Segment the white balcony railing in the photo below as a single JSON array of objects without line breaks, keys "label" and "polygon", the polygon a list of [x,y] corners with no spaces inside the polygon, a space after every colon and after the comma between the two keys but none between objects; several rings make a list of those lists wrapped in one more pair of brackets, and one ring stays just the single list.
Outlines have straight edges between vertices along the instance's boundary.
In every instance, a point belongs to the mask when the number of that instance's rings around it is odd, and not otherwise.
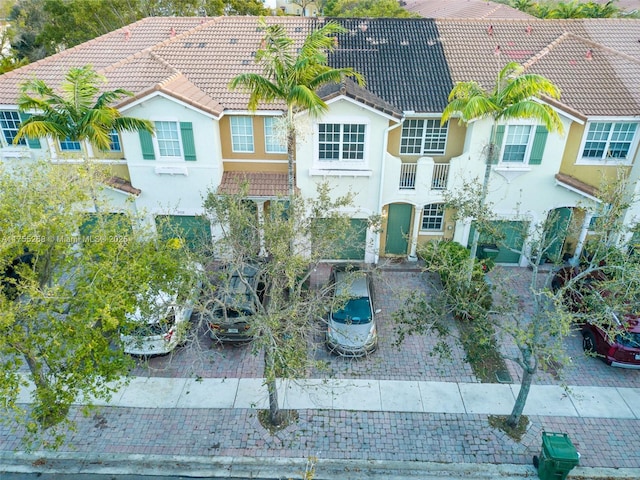
[{"label": "white balcony railing", "polygon": [[443,164],[437,163],[433,165],[433,172],[431,186],[431,190],[445,190],[447,187],[449,171],[449,163]]},{"label": "white balcony railing", "polygon": [[401,165],[399,187],[400,190],[415,190],[416,180],[417,167],[417,163],[402,163]]},{"label": "white balcony railing", "polygon": [[449,171],[450,164],[446,163],[442,164],[429,162],[425,164],[421,163],[400,163],[399,190],[404,191],[415,191],[418,174],[423,181],[422,188],[426,187],[425,182],[431,172],[431,177],[430,190],[447,190]]}]

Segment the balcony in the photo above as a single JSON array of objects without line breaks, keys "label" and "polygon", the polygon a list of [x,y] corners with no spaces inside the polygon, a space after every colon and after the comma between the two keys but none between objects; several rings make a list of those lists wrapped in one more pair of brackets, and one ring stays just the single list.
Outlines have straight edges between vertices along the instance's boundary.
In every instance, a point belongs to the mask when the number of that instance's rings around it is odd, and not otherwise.
[{"label": "balcony", "polygon": [[416,182],[417,167],[417,163],[401,163],[399,189],[402,190],[415,190]]},{"label": "balcony", "polygon": [[446,163],[437,163],[433,165],[433,171],[431,183],[431,190],[446,190],[448,182],[449,170],[450,164]]},{"label": "balcony", "polygon": [[[400,167],[399,190],[404,191],[416,191],[416,181],[418,174],[418,163],[401,163]],[[449,164],[444,164],[432,163],[430,187],[431,190],[445,190],[447,187],[449,172]],[[426,172],[421,168],[421,172],[424,176]]]}]

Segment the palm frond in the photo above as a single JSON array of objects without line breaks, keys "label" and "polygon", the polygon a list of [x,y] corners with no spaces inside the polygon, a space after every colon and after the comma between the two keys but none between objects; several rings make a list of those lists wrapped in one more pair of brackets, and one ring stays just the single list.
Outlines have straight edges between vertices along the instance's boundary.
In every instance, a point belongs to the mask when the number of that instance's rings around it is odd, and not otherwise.
[{"label": "palm frond", "polygon": [[555,131],[562,135],[564,132],[564,128],[559,116],[551,107],[531,99],[531,100],[522,101],[514,104],[502,110],[500,114],[497,118],[505,120],[514,119],[533,119],[542,124],[550,131]]},{"label": "palm frond", "polygon": [[300,111],[301,110],[307,110],[311,116],[316,116],[327,111],[328,108],[326,104],[317,94],[314,90],[305,85],[296,85],[291,90],[287,100],[287,104],[294,106],[294,110]]}]

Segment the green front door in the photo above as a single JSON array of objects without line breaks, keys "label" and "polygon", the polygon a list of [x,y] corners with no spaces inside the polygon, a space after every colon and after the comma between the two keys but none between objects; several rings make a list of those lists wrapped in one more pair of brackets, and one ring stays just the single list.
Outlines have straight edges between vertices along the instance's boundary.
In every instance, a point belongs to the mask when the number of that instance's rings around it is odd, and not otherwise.
[{"label": "green front door", "polygon": [[408,239],[410,232],[413,207],[409,204],[391,204],[388,206],[387,227],[386,232],[385,253],[391,255],[406,255],[408,252]]},{"label": "green front door", "polygon": [[547,243],[546,248],[544,253],[544,257],[552,262],[558,262],[560,261],[569,226],[572,218],[572,208],[564,207],[550,211],[547,220],[545,227],[545,238]]}]

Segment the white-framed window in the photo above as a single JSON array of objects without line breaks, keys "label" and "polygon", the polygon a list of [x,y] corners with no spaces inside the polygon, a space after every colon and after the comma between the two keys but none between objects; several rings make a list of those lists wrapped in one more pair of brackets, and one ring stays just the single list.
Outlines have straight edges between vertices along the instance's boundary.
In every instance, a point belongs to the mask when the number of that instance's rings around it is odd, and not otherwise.
[{"label": "white-framed window", "polygon": [[254,148],[253,123],[253,118],[248,116],[236,116],[230,118],[232,142],[232,148],[233,152],[254,153]]},{"label": "white-framed window", "polygon": [[502,151],[501,160],[502,163],[526,163],[530,149],[532,138],[533,137],[532,133],[533,129],[531,125],[509,125],[507,129],[503,146],[501,150]]},{"label": "white-framed window", "polygon": [[65,140],[61,140],[59,141],[60,149],[61,151],[66,152],[78,152],[81,150],[81,146],[79,141],[73,141],[68,136]]},{"label": "white-framed window", "polygon": [[441,232],[443,230],[444,216],[444,208],[442,203],[433,203],[432,204],[428,204],[423,207],[421,229],[423,231]]},{"label": "white-framed window", "polygon": [[[13,146],[13,141],[19,129],[21,121],[18,111],[0,111],[0,127],[2,130],[3,138],[8,146]],[[18,145],[26,145],[26,141],[23,136],[18,143]]]},{"label": "white-framed window", "polygon": [[109,151],[114,152],[121,152],[122,148],[120,138],[118,133],[115,129],[110,132],[110,140]]},{"label": "white-framed window", "polygon": [[287,153],[287,148],[286,142],[278,131],[279,123],[282,119],[279,117],[264,117],[265,149],[267,153]]},{"label": "white-framed window", "polygon": [[363,162],[365,159],[365,143],[366,125],[357,123],[350,124],[332,123],[322,123],[318,125],[318,159],[322,162]]},{"label": "white-framed window", "polygon": [[155,137],[157,144],[158,152],[161,159],[182,159],[182,150],[178,123],[174,121],[155,121]]},{"label": "white-framed window", "polygon": [[400,153],[408,155],[420,155],[424,154],[443,155],[445,152],[448,129],[448,122],[440,126],[440,119],[407,119],[403,124],[400,147]]},{"label": "white-framed window", "polygon": [[631,159],[632,151],[638,140],[638,122],[615,122],[597,121],[589,123],[587,133],[582,150],[581,156],[583,160],[592,161],[604,161],[610,159],[620,160],[622,161]]}]

